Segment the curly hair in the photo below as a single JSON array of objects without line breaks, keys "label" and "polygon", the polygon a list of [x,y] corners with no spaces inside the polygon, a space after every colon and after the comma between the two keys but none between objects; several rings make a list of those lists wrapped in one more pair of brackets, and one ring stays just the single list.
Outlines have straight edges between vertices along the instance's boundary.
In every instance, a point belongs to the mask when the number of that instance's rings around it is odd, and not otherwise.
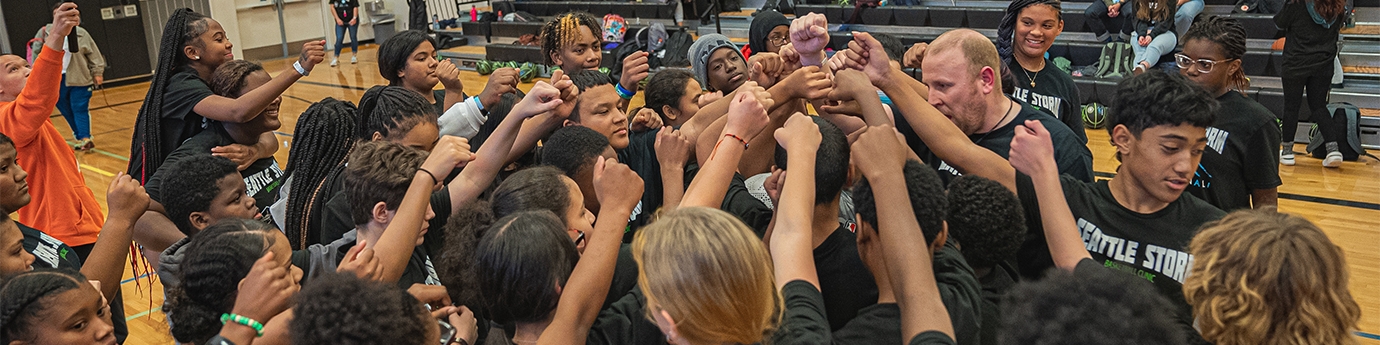
[{"label": "curly hair", "polygon": [[[938,236],[943,230],[948,208],[948,200],[944,195],[944,190],[937,174],[933,169],[915,160],[907,160],[903,169],[903,173],[912,209],[924,235],[926,243],[933,243]],[[869,182],[864,177],[852,188],[852,196],[855,212],[860,216],[857,220],[867,224],[878,231],[878,217],[875,197]]]},{"label": "curly hair", "polygon": [[79,272],[68,269],[56,269],[54,270],[38,270],[21,273],[7,278],[0,287],[0,343],[9,344],[15,341],[34,342],[40,336],[29,331],[35,323],[41,322],[38,316],[51,307],[47,304],[57,295],[75,289],[79,289],[88,279]]},{"label": "curly hair", "polygon": [[294,308],[294,317],[288,325],[293,344],[328,344],[351,345],[386,344],[428,344],[437,341],[427,337],[427,322],[435,322],[426,311],[421,302],[405,291],[392,284],[362,280],[350,274],[330,273],[315,278],[301,290]]},{"label": "curly hair", "polygon": [[579,173],[587,169],[591,169],[595,162],[610,146],[608,138],[592,129],[582,126],[566,126],[553,132],[543,144],[541,155],[541,164],[558,168],[567,176],[573,178]]},{"label": "curly hair", "polygon": [[197,233],[201,229],[195,229],[189,218],[192,213],[208,211],[214,198],[222,192],[218,183],[222,179],[229,178],[238,179],[242,178],[235,163],[226,158],[207,154],[190,156],[173,164],[167,173],[159,190],[161,194],[158,199],[166,208],[167,216],[185,236]]},{"label": "curly hair", "polygon": [[294,249],[304,249],[311,244],[320,242],[320,226],[319,221],[322,206],[339,190],[338,180],[343,173],[346,161],[355,143],[352,135],[357,121],[355,105],[328,97],[310,106],[301,115],[298,120],[284,175],[292,178],[293,192],[288,195],[285,216],[281,227]]},{"label": "curly hair", "polygon": [[246,79],[251,73],[264,71],[264,68],[260,64],[244,60],[233,60],[223,64],[214,71],[208,84],[214,94],[231,98],[237,98],[246,85]]},{"label": "curly hair", "polygon": [[1356,344],[1351,332],[1357,329],[1361,311],[1348,289],[1348,270],[1343,253],[1318,227],[1304,218],[1267,208],[1262,210],[1242,210],[1205,225],[1190,243],[1189,251],[1195,258],[1191,271],[1183,286],[1185,298],[1192,307],[1194,316],[1205,339],[1220,345],[1269,344]]},{"label": "curly hair", "polygon": [[964,175],[955,179],[949,184],[947,221],[950,233],[961,245],[963,256],[969,264],[976,268],[992,267],[1013,257],[1024,241],[1026,231],[1023,209],[1016,195],[999,183],[976,175]]},{"label": "curly hair", "polygon": [[[819,116],[810,117],[818,126],[822,139],[816,152],[815,177],[815,205],[825,205],[838,199],[849,173],[850,150],[846,134],[836,126]],[[788,154],[785,148],[777,143],[774,155],[774,163],[777,169],[786,170]]]},{"label": "curly hair", "polygon": [[563,46],[574,43],[579,37],[578,27],[587,27],[598,42],[598,45],[602,45],[601,25],[599,20],[589,13],[582,11],[573,11],[558,15],[543,25],[538,36],[541,40],[541,52],[546,64],[556,64],[551,57],[553,53],[557,53]]},{"label": "curly hair", "polygon": [[1175,345],[1183,343],[1184,336],[1182,328],[1175,323],[1170,309],[1172,304],[1146,281],[1133,275],[1096,266],[1070,272],[1054,269],[1040,281],[1018,283],[1003,297],[1000,343],[1031,345],[1094,345],[1107,344],[1109,339],[1116,339],[1115,343],[1143,345]]},{"label": "curly hair", "polygon": [[[1241,59],[1246,51],[1246,31],[1243,25],[1236,19],[1212,15],[1204,17],[1200,15],[1180,40],[1184,42],[1197,39],[1213,42],[1218,46],[1226,59],[1230,60]],[[1243,92],[1249,89],[1249,80],[1244,73],[1244,69],[1236,68],[1232,73],[1233,88]]]},{"label": "curly hair", "polygon": [[371,140],[376,132],[385,138],[392,138],[404,136],[416,126],[423,123],[430,123],[436,126],[438,115],[434,107],[418,93],[399,86],[375,86],[366,91],[360,100],[358,111],[358,121],[355,138],[361,140]]},{"label": "curly hair", "polygon": [[423,42],[430,42],[435,50],[440,48],[437,41],[425,32],[417,30],[406,30],[393,35],[379,45],[377,52],[378,69],[381,76],[388,81],[390,86],[400,86],[403,78],[398,75],[399,71],[405,70],[410,56]]},{"label": "curly hair", "polygon": [[[759,237],[735,216],[718,209],[702,207],[683,207],[660,215],[658,219],[635,233],[631,253],[638,266],[638,285],[646,298],[646,305],[655,305],[672,316],[683,338],[693,343],[727,343],[748,344],[761,343],[780,327],[783,309],[783,297],[776,288],[771,258]],[[653,319],[654,309],[645,307],[648,319]]]},{"label": "curly hair", "polygon": [[1137,138],[1146,129],[1158,126],[1175,126],[1185,124],[1196,127],[1205,128],[1213,124],[1219,103],[1202,88],[1181,75],[1153,71],[1124,79],[1118,84],[1116,92],[1107,112],[1107,129],[1110,136],[1118,125],[1124,125]]},{"label": "curly hair", "polygon": [[[521,170],[508,177],[494,190],[490,201],[477,201],[463,206],[460,211],[451,216],[445,227],[446,246],[435,261],[438,276],[455,303],[470,306],[477,309],[484,305],[478,284],[480,274],[477,270],[476,256],[478,243],[490,230],[496,218],[502,218],[516,213],[530,211],[547,211],[557,215],[565,215],[571,203],[568,186],[561,180],[562,172],[554,167],[543,166]],[[562,229],[569,225],[564,218],[559,217]]]},{"label": "curly hair", "polygon": [[[146,96],[136,116],[135,130],[131,140],[132,155],[127,169],[131,176],[145,183],[152,177],[166,158],[181,142],[163,143],[162,114],[165,97],[172,76],[176,70],[189,64],[191,60],[183,52],[183,48],[187,46],[205,48],[200,36],[209,30],[209,17],[195,12],[188,7],[175,10],[167,20],[159,43],[158,58],[153,78],[150,82]],[[185,133],[189,136],[194,133]]]},{"label": "curly hair", "polygon": [[367,224],[372,218],[374,205],[380,202],[384,202],[388,210],[396,210],[400,205],[420,165],[425,161],[427,156],[425,152],[396,143],[381,141],[358,142],[349,156],[349,163],[344,171],[344,192],[350,204],[350,213],[355,225]]},{"label": "curly hair", "polygon": [[172,334],[178,342],[202,344],[218,333],[221,327],[220,316],[232,310],[240,280],[247,276],[254,263],[270,249],[275,239],[270,233],[278,230],[260,221],[245,219],[226,219],[192,236],[181,262],[178,285],[169,288],[164,308],[170,320]]}]

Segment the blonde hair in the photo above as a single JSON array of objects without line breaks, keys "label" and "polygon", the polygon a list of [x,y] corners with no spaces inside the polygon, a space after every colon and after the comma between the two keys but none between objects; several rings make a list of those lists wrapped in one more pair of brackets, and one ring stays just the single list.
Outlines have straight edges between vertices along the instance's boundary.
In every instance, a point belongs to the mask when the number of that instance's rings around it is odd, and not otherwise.
[{"label": "blonde hair", "polygon": [[[655,306],[671,315],[681,336],[694,343],[730,343],[749,344],[762,342],[779,324],[783,307],[783,299],[776,289],[771,259],[763,243],[749,228],[736,218],[721,210],[702,207],[686,207],[663,213],[659,219],[638,231],[630,248],[639,270],[639,284],[650,306]],[[659,310],[648,307],[649,318]]]},{"label": "blonde hair", "polygon": [[1356,344],[1351,332],[1356,329],[1360,316],[1360,308],[1348,290],[1348,272],[1343,253],[1319,228],[1306,219],[1267,208],[1263,210],[1242,210],[1205,225],[1188,247],[1195,258],[1190,274],[1183,286],[1185,298],[1191,306],[1204,339],[1219,345],[1258,344]]}]

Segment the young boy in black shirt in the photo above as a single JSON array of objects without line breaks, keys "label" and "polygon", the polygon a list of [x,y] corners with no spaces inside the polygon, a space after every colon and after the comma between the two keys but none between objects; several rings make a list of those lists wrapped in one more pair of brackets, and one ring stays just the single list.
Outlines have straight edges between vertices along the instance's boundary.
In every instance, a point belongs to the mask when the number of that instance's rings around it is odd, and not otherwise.
[{"label": "young boy in black shirt", "polygon": [[[951,321],[958,344],[978,344],[981,325],[981,288],[973,272],[953,241],[949,241],[948,231],[945,222],[948,205],[936,174],[929,168],[917,161],[907,160],[903,169],[906,190],[909,194],[916,221],[920,223],[932,262],[933,278],[937,282],[939,294]],[[867,180],[862,180],[853,189],[855,208],[859,222],[856,245],[859,253],[876,279],[876,285],[881,292],[878,304],[859,310],[857,317],[833,334],[836,343],[857,344],[895,343],[901,340],[901,311],[897,304],[897,296],[889,284],[890,278],[886,268],[892,263],[882,259],[883,234],[879,231],[878,206],[874,194],[875,190]]]},{"label": "young boy in black shirt", "polygon": [[966,175],[955,179],[948,185],[948,218],[949,232],[959,245],[964,258],[972,267],[982,287],[981,322],[981,344],[996,344],[1001,316],[1000,304],[1007,291],[1018,281],[1019,273],[1011,261],[1024,240],[1026,232],[1024,210],[1016,196],[1001,184],[979,176]]},{"label": "young boy in black shirt", "polygon": [[[178,281],[176,271],[183,255],[182,250],[193,235],[223,219],[236,218],[254,219],[259,215],[255,200],[247,195],[244,181],[233,162],[225,158],[208,155],[194,155],[159,170],[157,174],[166,176],[165,193],[155,191],[149,194],[153,201],[167,205],[165,214],[157,214],[174,225],[179,237],[175,242],[158,247],[156,242],[139,242],[144,254],[149,260],[158,264],[158,272],[165,287],[175,286]],[[154,211],[147,211],[144,217],[148,217]]]},{"label": "young boy in black shirt", "polygon": [[1208,16],[1194,24],[1183,37],[1183,52],[1175,55],[1181,67],[1180,73],[1203,88],[1218,99],[1220,112],[1214,124],[1207,129],[1208,144],[1188,192],[1225,211],[1278,205],[1278,186],[1282,184],[1278,170],[1279,162],[1274,147],[1280,146],[1282,135],[1272,113],[1261,104],[1232,89],[1244,89],[1249,85],[1241,68],[1241,57],[1246,49],[1245,28],[1237,20],[1213,16]]},{"label": "young boy in black shirt", "polygon": [[[1206,128],[1213,122],[1216,102],[1200,88],[1180,76],[1160,73],[1148,73],[1121,81],[1108,118],[1108,130],[1122,162],[1118,175],[1109,181],[1092,184],[1067,176],[1061,177],[1062,189],[1094,260],[1110,268],[1134,273],[1155,283],[1160,292],[1176,304],[1180,326],[1191,330],[1192,318],[1182,296],[1182,282],[1193,259],[1183,249],[1201,224],[1222,217],[1222,211],[1196,198],[1182,194],[1198,164],[1203,148],[1207,145]],[[967,172],[993,179],[1016,191],[1029,214],[1040,207],[1028,178],[1018,176],[1009,162],[970,141],[935,109],[910,97],[893,97],[903,112],[921,122],[915,129],[940,158]],[[1037,276],[1050,266],[1049,252],[1040,239],[1026,242],[1017,260],[1025,276]],[[889,94],[903,95],[914,92],[905,85],[881,77],[879,87]],[[872,73],[904,77],[903,73],[889,69],[883,61],[861,63]],[[1031,232],[1043,227],[1032,223]],[[986,38],[960,37],[968,41]],[[1025,126],[1034,126],[1034,122],[1026,121]]]}]

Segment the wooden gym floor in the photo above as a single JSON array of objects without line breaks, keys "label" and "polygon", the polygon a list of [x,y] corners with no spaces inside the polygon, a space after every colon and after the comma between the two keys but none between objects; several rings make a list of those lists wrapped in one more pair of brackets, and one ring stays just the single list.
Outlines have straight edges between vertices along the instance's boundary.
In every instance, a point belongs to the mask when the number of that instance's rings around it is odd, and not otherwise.
[{"label": "wooden gym floor", "polygon": [[[1281,166],[1280,207],[1282,211],[1300,214],[1321,226],[1335,243],[1344,249],[1351,273],[1351,292],[1362,308],[1363,314],[1359,329],[1363,344],[1380,344],[1380,274],[1380,253],[1374,249],[1380,242],[1380,161],[1347,162],[1339,169],[1323,169],[1319,160],[1300,155],[1296,167]],[[89,186],[103,205],[107,187],[115,173],[126,169],[134,121],[148,88],[148,82],[95,91],[91,103],[92,131],[97,147],[91,153],[78,153],[77,158]],[[347,57],[335,68],[324,64],[285,92],[280,112],[283,125],[277,134],[284,143],[276,156],[280,165],[285,165],[298,115],[312,103],[327,97],[355,101],[371,86],[387,83],[377,72],[375,45],[365,45],[360,53],[358,64],[349,64]],[[138,279],[128,267],[123,285],[126,315],[131,331],[127,344],[172,344],[161,306],[163,301],[161,285],[141,274]],[[1105,131],[1089,130],[1089,145],[1095,157],[1095,169],[1102,178],[1110,177],[1117,165]],[[471,71],[463,71],[464,90],[469,94],[479,94],[488,78]],[[289,67],[292,58],[265,62],[265,67],[274,75]],[[66,123],[55,111],[52,120],[62,133],[71,133]],[[642,98],[634,99],[634,106],[641,105]],[[532,84],[526,83],[521,89],[530,89]],[[137,272],[146,273],[142,266]]]}]

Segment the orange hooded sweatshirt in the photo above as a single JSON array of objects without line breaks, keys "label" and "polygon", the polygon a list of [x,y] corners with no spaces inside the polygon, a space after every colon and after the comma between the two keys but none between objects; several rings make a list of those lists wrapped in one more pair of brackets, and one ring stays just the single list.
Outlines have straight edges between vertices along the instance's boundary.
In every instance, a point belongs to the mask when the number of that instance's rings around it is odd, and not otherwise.
[{"label": "orange hooded sweatshirt", "polygon": [[13,102],[0,102],[0,132],[10,137],[15,143],[18,164],[29,173],[28,180],[32,202],[18,211],[19,221],[58,239],[73,247],[94,243],[105,220],[102,211],[79,168],[73,151],[48,118],[58,101],[62,67],[62,52],[52,50],[45,45],[34,65],[25,87]]}]

